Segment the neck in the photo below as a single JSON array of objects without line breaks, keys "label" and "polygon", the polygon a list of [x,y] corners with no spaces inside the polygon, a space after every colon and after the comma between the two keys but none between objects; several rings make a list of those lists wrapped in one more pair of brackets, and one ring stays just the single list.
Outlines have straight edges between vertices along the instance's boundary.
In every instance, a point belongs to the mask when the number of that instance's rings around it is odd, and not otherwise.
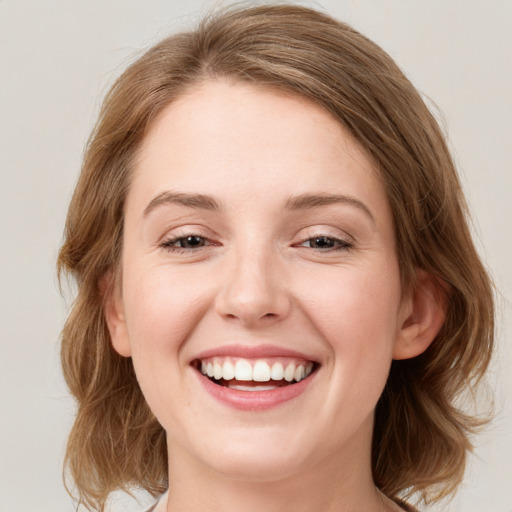
[{"label": "neck", "polygon": [[304,512],[381,512],[394,510],[392,503],[381,495],[374,485],[371,473],[370,449],[361,452],[359,443],[354,443],[355,447],[348,450],[341,456],[339,451],[327,458],[323,458],[308,466],[280,478],[248,478],[244,476],[225,475],[199,462],[169,442],[169,492],[167,512],[197,512],[207,510],[211,512],[261,512],[281,512],[285,511]]}]

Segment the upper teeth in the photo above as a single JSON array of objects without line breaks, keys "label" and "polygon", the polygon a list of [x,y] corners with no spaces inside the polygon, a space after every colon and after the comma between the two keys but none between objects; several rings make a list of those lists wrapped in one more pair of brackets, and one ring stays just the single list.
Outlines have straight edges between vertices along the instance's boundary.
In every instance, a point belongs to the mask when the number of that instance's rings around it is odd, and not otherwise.
[{"label": "upper teeth", "polygon": [[278,362],[268,363],[263,360],[259,360],[253,361],[245,359],[228,359],[224,360],[217,358],[201,361],[201,372],[209,377],[219,380],[221,379],[228,380],[266,382],[273,380],[277,381],[285,379],[288,382],[296,381],[298,382],[308,376],[313,371],[313,362],[301,363],[291,361],[286,363]]}]

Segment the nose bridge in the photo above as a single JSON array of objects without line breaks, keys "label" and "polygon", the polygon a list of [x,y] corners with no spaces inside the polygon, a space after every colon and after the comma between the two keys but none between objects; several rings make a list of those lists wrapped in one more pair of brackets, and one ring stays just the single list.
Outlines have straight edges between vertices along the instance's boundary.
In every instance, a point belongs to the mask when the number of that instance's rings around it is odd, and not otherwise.
[{"label": "nose bridge", "polygon": [[268,240],[264,243],[246,239],[243,243],[234,247],[226,262],[226,269],[217,302],[217,310],[222,316],[239,320],[242,324],[251,325],[263,321],[283,319],[288,313],[290,302],[284,282],[284,275],[280,268],[279,254]]}]

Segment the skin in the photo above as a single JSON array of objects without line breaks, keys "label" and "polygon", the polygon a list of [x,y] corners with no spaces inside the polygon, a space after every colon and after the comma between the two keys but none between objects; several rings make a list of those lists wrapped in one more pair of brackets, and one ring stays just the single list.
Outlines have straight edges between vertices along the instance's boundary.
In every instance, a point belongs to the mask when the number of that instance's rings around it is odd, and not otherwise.
[{"label": "skin", "polygon": [[[372,480],[370,455],[374,409],[384,386],[392,359],[412,357],[424,351],[442,324],[442,313],[435,304],[432,280],[420,273],[420,285],[413,295],[402,290],[391,214],[386,195],[370,158],[329,113],[305,100],[273,91],[225,81],[208,81],[193,89],[161,113],[142,143],[126,203],[121,292],[109,300],[106,313],[114,349],[133,360],[139,383],[152,410],[166,431],[169,450],[169,511],[357,511],[401,510],[376,490]],[[189,364],[200,352],[229,344],[256,346],[265,344],[299,351],[321,365],[302,395],[265,411],[242,411],[215,400],[199,383],[198,372]],[[162,200],[162,192],[199,194],[211,197],[218,205],[218,210]],[[342,202],[290,209],[290,198],[336,194],[346,198]],[[197,246],[182,248],[184,237],[195,235]],[[323,243],[331,248],[318,248],[318,236]]]}]

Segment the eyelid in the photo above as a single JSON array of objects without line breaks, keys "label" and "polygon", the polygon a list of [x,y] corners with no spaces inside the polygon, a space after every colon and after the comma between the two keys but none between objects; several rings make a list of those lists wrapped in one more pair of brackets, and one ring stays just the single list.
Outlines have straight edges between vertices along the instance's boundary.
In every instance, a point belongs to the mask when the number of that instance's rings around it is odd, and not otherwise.
[{"label": "eyelid", "polygon": [[312,238],[325,237],[338,239],[341,241],[352,244],[352,245],[356,243],[355,237],[343,230],[331,226],[323,225],[315,225],[302,229],[297,236],[297,239],[304,241]]},{"label": "eyelid", "polygon": [[186,224],[182,225],[167,227],[162,235],[161,235],[156,243],[159,245],[165,240],[174,239],[184,238],[190,236],[198,236],[209,239],[217,239],[220,237],[213,230],[204,226],[200,224]]},{"label": "eyelid", "polygon": [[[296,238],[299,241],[292,245],[299,250],[305,251],[306,254],[323,255],[324,257],[333,256],[352,251],[355,247],[355,239],[345,231],[328,225],[316,225],[306,227],[299,232]],[[312,241],[321,238],[328,239],[327,247],[323,247],[319,246],[315,243],[311,245]],[[329,246],[331,242],[333,246]]]},{"label": "eyelid", "polygon": [[[166,238],[165,237],[161,243],[161,246],[166,247],[171,247],[178,241],[193,237],[202,239],[206,242],[210,242],[212,241],[208,238],[194,233],[192,234],[188,234],[171,237]],[[210,243],[206,243],[206,245],[216,245],[214,244]]]},{"label": "eyelid", "polygon": [[[218,240],[220,239],[215,232],[205,226],[198,224],[188,224],[169,228],[158,240],[155,245],[158,248],[170,253],[181,254],[187,254],[198,253],[208,249],[213,246],[223,245]],[[189,237],[198,237],[205,240],[205,244],[197,247],[182,247],[172,245],[181,240]]]},{"label": "eyelid", "polygon": [[319,252],[327,252],[348,251],[354,248],[352,243],[340,238],[323,235],[311,237],[303,241],[298,247],[306,247],[305,244],[313,240],[318,240],[322,238],[326,239],[333,243],[333,247],[318,247],[310,246],[306,248]]}]

